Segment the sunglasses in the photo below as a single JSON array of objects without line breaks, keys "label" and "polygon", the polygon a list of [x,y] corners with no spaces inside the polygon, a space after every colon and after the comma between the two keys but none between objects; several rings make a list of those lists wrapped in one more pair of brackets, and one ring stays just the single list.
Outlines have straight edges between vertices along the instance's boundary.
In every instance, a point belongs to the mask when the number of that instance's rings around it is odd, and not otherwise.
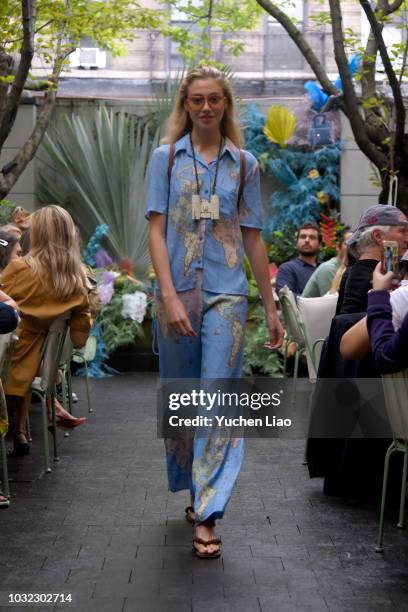
[{"label": "sunglasses", "polygon": [[220,109],[224,104],[226,97],[218,94],[213,94],[208,96],[203,96],[199,95],[189,96],[186,98],[191,108],[195,110],[200,110],[204,105],[206,101],[210,107],[214,110]]}]

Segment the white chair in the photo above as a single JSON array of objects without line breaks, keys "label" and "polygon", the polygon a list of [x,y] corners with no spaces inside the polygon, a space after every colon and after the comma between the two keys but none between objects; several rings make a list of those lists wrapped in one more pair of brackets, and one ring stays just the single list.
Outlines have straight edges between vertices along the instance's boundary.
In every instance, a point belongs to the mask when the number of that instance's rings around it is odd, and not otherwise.
[{"label": "white chair", "polygon": [[305,348],[310,382],[316,382],[317,373],[323,341],[329,333],[332,319],[335,315],[338,298],[338,294],[330,294],[320,297],[308,298],[298,297],[298,305],[301,321],[303,333],[305,337]]},{"label": "white chair", "polygon": [[407,479],[408,457],[408,406],[407,402],[408,394],[408,369],[395,374],[383,375],[383,386],[386,409],[389,421],[393,434],[393,441],[387,451],[385,458],[379,529],[378,540],[376,548],[376,552],[383,552],[384,519],[388,479],[390,456],[396,452],[403,453],[403,468],[401,484],[401,490],[398,526],[400,528],[404,528],[404,517]]}]

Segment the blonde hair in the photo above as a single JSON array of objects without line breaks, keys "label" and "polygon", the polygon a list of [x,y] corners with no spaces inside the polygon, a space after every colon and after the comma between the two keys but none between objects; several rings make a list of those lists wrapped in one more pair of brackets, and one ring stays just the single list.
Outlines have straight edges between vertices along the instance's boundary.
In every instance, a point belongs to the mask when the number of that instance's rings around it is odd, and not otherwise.
[{"label": "blonde hair", "polygon": [[60,206],[54,205],[48,205],[34,212],[31,216],[30,234],[31,248],[25,259],[35,274],[41,277],[42,281],[51,287],[56,298],[60,300],[64,300],[81,293],[86,293],[85,285],[86,280],[82,265],[78,239],[76,229],[70,214]]},{"label": "blonde hair", "polygon": [[346,266],[344,262],[341,262],[333,278],[331,286],[328,292],[329,294],[333,294],[338,293],[339,290],[342,277],[346,269]]},{"label": "blonde hair", "polygon": [[243,143],[241,132],[236,114],[233,92],[231,86],[223,72],[212,66],[199,66],[189,71],[185,78],[181,82],[177,95],[175,104],[166,124],[165,134],[162,140],[162,144],[172,144],[191,131],[192,127],[192,123],[189,115],[184,107],[185,101],[188,95],[188,88],[194,80],[201,79],[213,79],[222,87],[224,95],[227,101],[223,117],[220,125],[221,133],[224,137],[228,138],[238,147],[242,147]]}]

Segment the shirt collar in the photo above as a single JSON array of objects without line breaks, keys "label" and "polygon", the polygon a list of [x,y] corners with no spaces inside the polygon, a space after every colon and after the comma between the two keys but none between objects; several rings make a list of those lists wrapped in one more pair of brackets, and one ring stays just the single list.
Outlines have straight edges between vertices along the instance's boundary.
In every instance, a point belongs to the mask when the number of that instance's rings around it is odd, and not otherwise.
[{"label": "shirt collar", "polygon": [[[189,132],[175,143],[175,155],[179,152],[184,150],[192,158],[192,151],[190,141]],[[228,152],[234,161],[238,161],[240,156],[239,149],[230,139],[226,138],[221,154],[222,157],[226,151]]]},{"label": "shirt collar", "polygon": [[303,266],[306,266],[316,268],[318,265],[318,261],[313,267],[313,265],[308,263],[299,258],[301,257],[297,257],[296,260],[296,261],[300,262]]}]

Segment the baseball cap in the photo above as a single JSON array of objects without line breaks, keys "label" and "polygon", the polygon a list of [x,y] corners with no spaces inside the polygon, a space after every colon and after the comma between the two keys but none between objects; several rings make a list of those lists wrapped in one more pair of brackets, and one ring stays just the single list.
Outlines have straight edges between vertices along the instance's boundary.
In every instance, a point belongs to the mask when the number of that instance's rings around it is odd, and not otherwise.
[{"label": "baseball cap", "polygon": [[403,225],[408,226],[408,222],[403,212],[399,209],[391,205],[377,204],[368,208],[362,215],[359,221],[352,229],[352,235],[347,241],[347,245],[349,246],[357,242],[363,230],[371,226],[381,225],[388,226]]}]

